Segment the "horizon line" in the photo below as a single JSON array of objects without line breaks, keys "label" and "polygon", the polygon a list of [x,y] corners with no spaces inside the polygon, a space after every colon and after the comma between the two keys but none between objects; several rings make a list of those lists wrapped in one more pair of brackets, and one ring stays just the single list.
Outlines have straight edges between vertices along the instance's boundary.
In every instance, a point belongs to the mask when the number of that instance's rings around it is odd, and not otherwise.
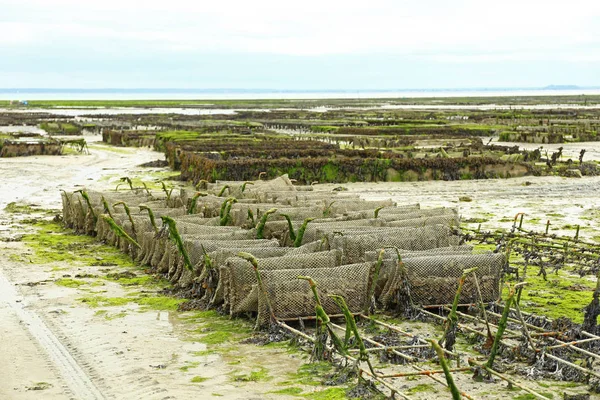
[{"label": "horizon line", "polygon": [[207,88],[147,87],[129,88],[117,87],[95,88],[75,87],[71,88],[65,87],[46,88],[30,87],[8,88],[0,88],[0,92],[70,92],[75,91],[98,92],[121,91],[125,92],[146,91],[165,92],[169,91],[174,92],[204,92],[208,93],[212,92],[216,93],[221,92],[235,92],[239,93],[248,92],[291,93],[344,93],[377,92],[381,93],[390,92],[446,92],[453,91],[457,92],[466,91],[516,91],[539,90],[571,91],[574,90],[591,90],[600,89],[600,86],[557,85],[548,85],[541,87],[469,87],[447,88],[397,88],[383,89],[379,88],[363,89],[356,89],[352,88],[346,89],[337,88],[321,89],[296,89],[290,88],[286,89],[264,88]]}]

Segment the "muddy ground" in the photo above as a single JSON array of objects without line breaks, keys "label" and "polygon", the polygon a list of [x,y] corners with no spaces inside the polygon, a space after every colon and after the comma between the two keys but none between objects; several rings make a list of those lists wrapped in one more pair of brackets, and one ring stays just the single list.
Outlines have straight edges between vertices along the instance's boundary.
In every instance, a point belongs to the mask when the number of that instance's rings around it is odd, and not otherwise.
[{"label": "muddy ground", "polygon": [[[280,398],[265,393],[282,389],[274,383],[236,381],[235,376],[242,376],[256,365],[263,365],[285,376],[286,372],[295,373],[301,364],[298,356],[291,357],[277,350],[262,352],[253,345],[240,346],[227,358],[206,351],[206,345],[191,339],[177,312],[155,310],[141,311],[135,303],[107,309],[92,308],[78,300],[84,295],[102,293],[104,297],[116,298],[129,295],[131,291],[114,282],[102,282],[101,290],[67,287],[55,284],[58,279],[84,274],[92,276],[105,274],[106,267],[57,262],[48,263],[31,260],[32,250],[18,239],[29,228],[20,220],[39,216],[35,213],[9,213],[4,209],[11,201],[59,211],[60,205],[60,189],[71,190],[83,185],[91,189],[115,188],[112,181],[121,176],[138,176],[148,174],[148,169],[135,167],[142,163],[162,158],[161,154],[141,149],[115,149],[99,144],[90,144],[91,155],[45,156],[0,160],[0,176],[4,177],[0,195],[0,333],[0,352],[4,357],[2,378],[0,382],[0,399],[35,399],[43,393],[43,399],[91,399],[98,398],[131,399],[183,399],[215,396],[232,399],[261,398]],[[257,360],[266,355],[269,360]]]},{"label": "muddy ground", "polygon": [[[29,399],[105,398],[112,399],[178,399],[219,397],[231,399],[266,398],[293,398],[293,391],[281,392],[306,360],[303,354],[275,346],[267,348],[241,344],[226,347],[203,343],[203,329],[210,330],[210,326],[197,321],[192,330],[187,319],[191,314],[173,311],[172,307],[143,307],[140,302],[128,301],[109,307],[102,303],[94,307],[80,299],[96,296],[108,298],[135,298],[149,288],[129,287],[101,278],[114,269],[112,265],[92,265],[41,259],[19,238],[32,228],[30,219],[43,217],[29,210],[8,213],[4,208],[12,202],[34,205],[42,209],[60,210],[60,189],[73,190],[83,185],[91,189],[112,189],[120,176],[141,176],[150,181],[157,175],[165,176],[166,170],[140,168],[138,164],[163,158],[162,154],[143,149],[112,148],[97,142],[90,144],[91,155],[77,155],[0,159],[0,174],[3,188],[0,192],[0,330],[0,354],[4,355],[3,372],[0,381],[0,399]],[[319,185],[316,189],[328,191],[340,185],[369,199],[391,198],[401,204],[420,202],[423,207],[442,206],[459,206],[463,216],[473,227],[481,223],[483,228],[508,227],[517,212],[526,212],[525,227],[542,230],[548,217],[557,233],[574,234],[573,225],[581,225],[581,236],[594,240],[600,240],[600,205],[598,201],[600,178],[525,177],[507,180]],[[293,385],[305,395],[325,389],[299,380]],[[68,280],[79,275],[85,277],[85,285],[68,285]],[[585,144],[593,152],[598,152],[600,144]]]}]

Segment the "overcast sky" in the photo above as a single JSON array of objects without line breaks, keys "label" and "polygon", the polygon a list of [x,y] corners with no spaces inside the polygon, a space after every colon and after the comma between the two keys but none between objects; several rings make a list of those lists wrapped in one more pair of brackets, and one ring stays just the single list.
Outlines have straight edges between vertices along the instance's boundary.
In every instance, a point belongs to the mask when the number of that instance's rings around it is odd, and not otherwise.
[{"label": "overcast sky", "polygon": [[537,87],[553,84],[572,84],[584,86],[600,86],[600,0],[504,0],[500,1],[388,0],[253,0],[186,1],[182,0],[0,0],[0,88],[22,87],[137,88],[146,87],[185,88],[360,89],[470,88],[485,87]]}]

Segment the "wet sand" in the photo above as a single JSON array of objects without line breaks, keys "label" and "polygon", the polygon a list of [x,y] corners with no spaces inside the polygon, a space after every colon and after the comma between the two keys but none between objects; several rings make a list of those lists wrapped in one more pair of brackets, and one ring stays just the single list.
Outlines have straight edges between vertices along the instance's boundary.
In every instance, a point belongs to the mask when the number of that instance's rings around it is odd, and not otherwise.
[{"label": "wet sand", "polygon": [[[268,392],[280,389],[274,382],[252,382],[245,385],[231,380],[231,372],[250,370],[255,363],[263,363],[267,369],[282,373],[295,372],[302,362],[285,353],[270,351],[265,352],[253,345],[239,345],[241,353],[225,360],[217,354],[194,356],[194,352],[205,350],[207,345],[189,339],[178,318],[179,313],[142,311],[136,304],[110,308],[111,315],[126,311],[124,318],[111,319],[96,315],[97,311],[76,300],[86,293],[79,289],[57,286],[52,281],[63,276],[73,276],[82,271],[81,266],[36,264],[17,260],[26,259],[30,251],[23,243],[16,241],[0,241],[0,331],[2,335],[0,351],[6,358],[0,383],[0,399],[103,399],[187,399],[219,396],[224,399],[283,398]],[[115,188],[107,177],[143,175],[146,170],[136,165],[163,158],[162,154],[146,149],[113,149],[92,145],[92,155],[47,156],[0,159],[0,174],[7,189],[0,191],[0,238],[5,240],[20,234],[23,228],[4,209],[9,202],[20,202],[58,210],[61,206],[59,189],[74,190],[83,185],[91,189]],[[102,288],[103,296],[118,297],[127,295],[127,291],[117,283],[108,282]],[[101,274],[102,267],[85,267],[85,274]],[[195,375],[209,379],[199,384],[190,382]],[[231,364],[237,356],[249,365]],[[197,366],[186,371],[179,370],[191,363]]]},{"label": "wet sand", "polygon": [[[51,282],[63,275],[75,275],[79,267],[67,266],[58,273],[48,266],[15,260],[11,255],[26,256],[29,250],[21,242],[0,242],[0,281],[5,287],[0,298],[0,354],[4,354],[8,363],[0,380],[0,398],[19,399],[113,398],[118,399],[208,398],[215,394],[227,399],[270,398],[286,398],[282,395],[269,393],[282,387],[277,385],[287,372],[295,372],[303,361],[295,356],[250,345],[239,345],[238,353],[224,357],[217,354],[194,356],[194,352],[207,349],[201,342],[189,340],[176,312],[139,311],[137,306],[128,305],[111,309],[111,313],[126,312],[125,317],[112,320],[96,315],[94,310],[76,300],[84,293],[77,289],[57,286]],[[510,220],[517,212],[526,212],[528,218],[537,218],[535,229],[543,230],[547,214],[552,214],[552,229],[565,234],[572,233],[569,225],[582,224],[581,236],[590,238],[600,235],[600,205],[597,195],[600,185],[600,178],[526,177],[506,180],[440,182],[370,183],[317,185],[316,190],[328,191],[341,185],[369,199],[391,198],[400,204],[420,202],[423,208],[437,206],[459,206],[464,219],[484,217],[483,228],[510,227]],[[164,158],[162,154],[144,149],[118,148],[92,145],[92,155],[49,156],[11,159],[0,159],[0,172],[5,190],[0,191],[0,238],[18,234],[13,218],[4,211],[6,204],[13,201],[35,204],[45,208],[60,209],[59,189],[72,190],[84,185],[91,189],[115,188],[109,177],[144,175],[145,170],[138,164]],[[230,374],[235,370],[249,371],[258,362],[276,378],[266,382],[241,383],[230,380]],[[106,283],[104,296],[124,296],[128,293],[121,285]],[[190,383],[194,376],[207,377],[206,381],[199,384]],[[86,267],[85,273],[100,273],[100,267]],[[187,371],[179,369],[197,361],[197,366]],[[598,149],[599,145],[585,144],[586,148]],[[466,196],[473,201],[458,201]]]}]

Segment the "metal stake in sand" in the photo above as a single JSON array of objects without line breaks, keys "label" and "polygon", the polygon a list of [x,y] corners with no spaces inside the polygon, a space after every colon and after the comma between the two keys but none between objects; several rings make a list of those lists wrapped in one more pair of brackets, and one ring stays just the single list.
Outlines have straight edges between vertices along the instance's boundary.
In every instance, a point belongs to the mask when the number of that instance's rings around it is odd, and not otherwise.
[{"label": "metal stake in sand", "polygon": [[270,215],[276,212],[278,208],[271,208],[264,213],[259,222],[257,226],[256,234],[256,238],[259,239],[264,239],[264,229],[268,219]]},{"label": "metal stake in sand", "polygon": [[227,226],[232,220],[232,218],[230,213],[233,203],[237,203],[237,199],[233,197],[229,197],[222,203],[220,211],[220,226]]},{"label": "metal stake in sand", "polygon": [[121,177],[120,180],[121,183],[117,184],[115,191],[118,191],[119,187],[124,184],[127,183],[130,189],[131,190],[133,191],[134,190],[133,186],[132,181],[129,177]]},{"label": "metal stake in sand", "polygon": [[460,296],[467,276],[472,273],[478,269],[478,267],[475,267],[464,270],[462,276],[460,277],[452,308],[446,320],[446,328],[442,337],[438,342],[441,346],[443,344],[446,349],[452,351],[453,349],[458,321],[458,318],[456,313],[459,302]]},{"label": "metal stake in sand", "polygon": [[385,249],[381,249],[379,252],[377,261],[374,269],[371,286],[369,292],[368,301],[365,305],[365,309],[364,311],[368,316],[370,313],[371,306],[375,307],[375,302],[376,302],[374,294],[379,276],[381,267],[383,263],[383,259],[385,251]]},{"label": "metal stake in sand", "polygon": [[359,354],[358,361],[364,361],[367,363],[372,374],[376,374],[371,364],[368,353],[365,346],[361,336],[359,333],[354,317],[350,311],[343,297],[336,295],[328,295],[338,306],[342,311],[346,320],[347,329],[346,330],[350,329],[355,338],[360,350]]},{"label": "metal stake in sand", "polygon": [[242,184],[241,189],[241,193],[244,193],[246,189],[246,186],[249,185],[254,185],[254,182],[248,181],[246,181]]},{"label": "metal stake in sand", "polygon": [[506,300],[502,316],[498,324],[498,328],[496,334],[488,360],[485,367],[492,369],[495,358],[502,339],[502,336],[506,328],[507,324],[508,317],[510,312],[511,305],[515,295],[515,289],[520,286],[524,285],[526,283],[519,283],[510,289],[509,285],[509,294]]},{"label": "metal stake in sand", "polygon": [[347,346],[348,336],[346,334],[346,339],[343,343],[335,332],[332,325],[329,317],[322,306],[317,290],[317,283],[309,276],[298,276],[298,279],[306,280],[311,288],[315,301],[315,307],[317,327],[315,346],[313,356],[317,359],[321,360],[326,358],[325,355],[326,345],[328,337],[330,337],[334,346],[335,350],[343,356],[348,356]]},{"label": "metal stake in sand", "polygon": [[256,275],[257,280],[259,289],[264,296],[272,321],[273,322],[277,321],[268,295],[264,287],[262,279],[258,267],[258,261],[252,254],[244,252],[238,252],[237,256],[251,263]]},{"label": "metal stake in sand", "polygon": [[168,229],[169,237],[171,239],[174,241],[178,249],[184,260],[184,263],[188,270],[193,271],[193,266],[190,259],[181,237],[177,229],[175,220],[168,216],[161,216],[164,225],[166,225]]},{"label": "metal stake in sand", "polygon": [[487,314],[483,300],[482,294],[480,288],[479,282],[477,276],[475,272],[473,272],[473,276],[478,295],[479,303],[479,305],[481,309],[483,318],[486,325],[487,333],[487,338],[486,345],[492,346],[491,345],[493,341],[493,338],[489,324]]},{"label": "metal stake in sand", "polygon": [[[294,247],[300,247],[302,244],[303,237],[305,233],[308,223],[314,220],[315,218],[310,217],[305,219],[295,235],[295,238],[293,244]],[[294,232],[290,231],[290,235]]]},{"label": "metal stake in sand", "polygon": [[130,243],[138,248],[142,247],[122,229],[110,216],[102,214],[101,217],[105,220],[116,235],[118,237],[124,238],[126,240]]},{"label": "metal stake in sand", "polygon": [[597,274],[597,282],[595,290],[593,294],[593,298],[589,305],[585,309],[584,322],[582,326],[583,330],[588,332],[593,333],[597,332],[597,320],[600,313],[600,270]]},{"label": "metal stake in sand", "polygon": [[132,231],[133,235],[137,238],[134,220],[133,219],[130,210],[128,206],[125,202],[121,201],[118,202],[113,204],[113,207],[115,210],[117,205],[122,205],[124,208],[126,215],[127,215],[132,227]]},{"label": "metal stake in sand", "polygon": [[109,205],[104,196],[103,197],[102,195],[101,200],[103,207],[103,211],[104,213],[109,215],[110,217],[114,219],[111,212]]},{"label": "metal stake in sand", "polygon": [[225,195],[225,190],[231,191],[229,185],[225,185],[220,191],[218,195],[218,197],[223,197],[224,193]]},{"label": "metal stake in sand", "polygon": [[386,207],[384,206],[379,206],[381,207],[377,207],[374,211],[374,218],[377,219],[380,211],[381,210]]},{"label": "metal stake in sand", "polygon": [[433,338],[430,342],[433,348],[436,352],[438,356],[439,362],[444,372],[448,386],[451,392],[453,400],[461,400],[461,394],[456,385],[453,378],[446,360],[443,350],[440,346]]},{"label": "metal stake in sand", "polygon": [[153,212],[149,207],[143,205],[139,206],[140,210],[141,211],[147,211],[151,224],[153,227],[156,234],[158,234],[159,230],[156,223],[155,218],[155,216]]},{"label": "metal stake in sand", "polygon": [[160,181],[162,188],[166,195],[166,200],[167,202],[170,200],[173,190],[173,188],[169,189],[168,190],[164,182],[165,181]]},{"label": "metal stake in sand", "polygon": [[189,206],[187,210],[187,214],[190,215],[195,214],[197,209],[197,203],[199,198],[207,196],[207,194],[205,193],[200,192],[196,192],[192,197],[190,200]]},{"label": "metal stake in sand", "polygon": [[80,193],[86,202],[89,211],[92,216],[94,222],[94,226],[97,222],[97,216],[92,206],[89,196],[85,190],[78,190],[73,193]]}]

